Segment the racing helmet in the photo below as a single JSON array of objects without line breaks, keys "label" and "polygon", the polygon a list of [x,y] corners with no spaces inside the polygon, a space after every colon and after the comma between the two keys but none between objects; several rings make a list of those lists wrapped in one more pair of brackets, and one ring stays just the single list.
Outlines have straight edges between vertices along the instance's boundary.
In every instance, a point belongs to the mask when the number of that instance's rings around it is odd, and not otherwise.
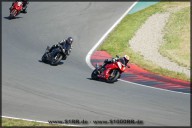
[{"label": "racing helmet", "polygon": [[67,43],[71,45],[73,42],[73,38],[72,37],[68,37],[67,39]]},{"label": "racing helmet", "polygon": [[124,55],[124,57],[123,57],[125,61],[126,65],[128,63],[130,58],[129,57],[128,55]]}]

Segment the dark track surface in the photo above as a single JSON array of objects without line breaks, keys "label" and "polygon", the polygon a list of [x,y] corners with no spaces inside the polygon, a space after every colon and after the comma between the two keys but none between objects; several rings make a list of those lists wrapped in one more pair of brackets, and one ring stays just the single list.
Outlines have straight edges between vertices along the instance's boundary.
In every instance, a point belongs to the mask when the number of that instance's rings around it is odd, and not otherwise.
[{"label": "dark track surface", "polygon": [[[144,121],[144,125],[183,126],[190,126],[190,95],[169,92],[145,87],[119,81],[113,84],[90,80],[92,70],[86,65],[85,58],[88,52],[101,37],[132,4],[132,3],[121,2],[117,3],[113,2],[57,2],[46,2],[40,3],[34,2],[30,2],[27,15],[21,14],[15,20],[8,20],[7,17],[9,14],[8,9],[12,3],[9,2],[2,2],[2,115],[43,121],[54,120],[77,119],[84,119],[89,121],[107,119],[139,119]],[[39,62],[44,52],[47,45],[51,45],[68,36],[73,36],[75,40],[71,54],[63,64],[56,66],[52,66]]]}]

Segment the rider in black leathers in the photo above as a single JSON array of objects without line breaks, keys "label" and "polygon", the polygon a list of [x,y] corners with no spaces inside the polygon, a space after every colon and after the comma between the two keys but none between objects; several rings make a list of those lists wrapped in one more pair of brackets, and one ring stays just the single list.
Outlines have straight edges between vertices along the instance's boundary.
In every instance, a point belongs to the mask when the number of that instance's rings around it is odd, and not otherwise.
[{"label": "rider in black leathers", "polygon": [[119,58],[118,56],[115,58],[110,59],[106,59],[105,58],[104,63],[99,69],[98,67],[98,72],[100,77],[104,77],[103,74],[99,74],[101,73],[107,68],[105,66],[108,64],[113,63],[119,60],[122,64],[123,65],[126,67],[130,68],[130,66],[128,64],[129,60],[129,56],[125,55],[124,56],[124,57]]},{"label": "rider in black leathers", "polygon": [[129,69],[130,67],[131,66],[127,65],[129,61],[129,56],[125,55],[123,56],[125,57],[117,58],[112,58],[111,60],[107,59],[105,60],[103,65],[102,66],[104,69],[106,65],[114,62],[118,60],[120,60],[120,61],[123,65],[128,67]]},{"label": "rider in black leathers", "polygon": [[[22,9],[21,13],[27,13],[27,4],[29,4],[28,0],[15,0],[15,2],[19,1],[23,2],[23,11]],[[13,8],[14,3],[13,1],[11,8],[10,6],[9,10],[11,10],[12,6]]]},{"label": "rider in black leathers", "polygon": [[52,52],[53,49],[60,47],[62,47],[62,48],[64,51],[66,55],[67,55],[64,59],[68,58],[66,57],[69,56],[70,53],[72,49],[73,38],[72,37],[68,37],[67,39],[62,40],[59,42],[58,43],[58,44],[53,45],[50,49],[49,47],[47,48],[48,52]]}]

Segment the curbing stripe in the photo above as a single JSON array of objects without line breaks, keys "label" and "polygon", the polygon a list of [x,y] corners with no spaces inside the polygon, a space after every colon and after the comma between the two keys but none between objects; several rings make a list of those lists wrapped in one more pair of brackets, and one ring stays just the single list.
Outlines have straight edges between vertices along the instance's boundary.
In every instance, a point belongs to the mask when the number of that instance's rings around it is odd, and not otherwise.
[{"label": "curbing stripe", "polygon": [[[138,2],[137,0],[136,2],[134,2],[132,6],[129,8],[128,9],[120,18],[121,19],[118,19],[112,27],[104,34],[101,38],[93,47],[88,53],[86,57],[86,62],[88,66],[92,69],[94,69],[94,67],[91,63],[91,56],[96,49],[103,41],[107,36],[120,22],[128,13]],[[189,93],[179,92],[165,89],[159,88],[157,88],[153,87],[140,84],[131,82],[130,81],[126,81],[121,79],[118,80],[128,83],[131,83],[137,85],[146,87],[160,90],[164,91],[175,92],[173,93],[187,94],[191,94]]]},{"label": "curbing stripe", "polygon": [[92,54],[95,50],[103,41],[107,36],[120,22],[128,13],[138,2],[137,0],[136,2],[134,2],[132,6],[129,8],[128,9],[120,18],[120,19],[117,20],[114,24],[101,38],[94,46],[88,53],[86,57],[86,62],[91,69],[94,69],[94,67],[91,63],[90,58]]},{"label": "curbing stripe", "polygon": [[120,79],[118,79],[118,80],[128,83],[136,84],[137,85],[150,88],[154,89],[158,89],[159,90],[172,92],[176,93],[185,94],[189,94],[190,96],[190,93],[186,93],[182,92],[174,91],[161,88],[151,87],[153,86],[148,86],[136,83],[124,80]]},{"label": "curbing stripe", "polygon": [[[90,59],[91,56],[94,51],[102,42],[111,31],[116,27],[119,22],[120,24],[120,22],[136,4],[138,2],[136,2],[122,15],[118,21],[116,21],[116,23],[106,32],[98,42],[89,52],[86,57],[86,62],[91,69],[94,69],[94,66],[91,64]],[[18,119],[26,121],[32,121],[42,123],[49,123],[45,121],[32,120],[30,119],[21,118],[6,116],[0,116],[4,118],[14,119]],[[80,127],[82,126],[76,125],[64,125],[67,126],[71,126],[78,127],[76,126]]]}]

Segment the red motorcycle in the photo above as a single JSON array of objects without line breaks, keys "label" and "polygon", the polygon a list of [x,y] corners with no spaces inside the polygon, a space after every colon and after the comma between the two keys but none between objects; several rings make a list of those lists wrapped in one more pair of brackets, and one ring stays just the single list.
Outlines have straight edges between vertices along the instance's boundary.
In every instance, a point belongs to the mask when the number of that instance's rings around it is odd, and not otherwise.
[{"label": "red motorcycle", "polygon": [[9,18],[12,19],[16,17],[18,15],[19,15],[23,8],[23,2],[19,1],[18,1],[14,3],[10,10],[10,14]]},{"label": "red motorcycle", "polygon": [[[91,77],[94,80],[103,79],[107,81],[105,82],[112,83],[114,82],[117,81],[118,78],[120,78],[121,74],[125,71],[126,67],[123,63],[122,65],[122,61],[121,63],[120,59],[115,59],[113,62],[106,65],[105,66],[104,68],[102,65],[100,65],[96,64],[96,69],[92,72]],[[127,67],[130,68],[128,65]],[[119,56],[116,57],[119,58]]]}]

